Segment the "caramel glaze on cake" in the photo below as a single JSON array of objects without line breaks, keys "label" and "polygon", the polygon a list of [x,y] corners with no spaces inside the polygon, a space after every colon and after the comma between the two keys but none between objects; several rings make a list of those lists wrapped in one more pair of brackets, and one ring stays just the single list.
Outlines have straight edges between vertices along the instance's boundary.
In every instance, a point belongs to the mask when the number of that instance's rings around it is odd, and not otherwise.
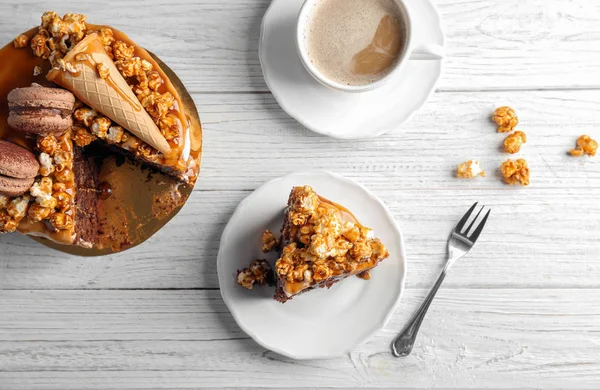
[{"label": "caramel glaze on cake", "polygon": [[283,303],[295,296],[318,287],[329,287],[345,278],[355,275],[367,279],[371,278],[369,272],[390,254],[380,240],[374,237],[372,230],[362,225],[348,209],[316,194],[310,186],[294,187],[289,198],[282,230],[282,248],[280,256],[275,265],[277,284],[275,299]]}]

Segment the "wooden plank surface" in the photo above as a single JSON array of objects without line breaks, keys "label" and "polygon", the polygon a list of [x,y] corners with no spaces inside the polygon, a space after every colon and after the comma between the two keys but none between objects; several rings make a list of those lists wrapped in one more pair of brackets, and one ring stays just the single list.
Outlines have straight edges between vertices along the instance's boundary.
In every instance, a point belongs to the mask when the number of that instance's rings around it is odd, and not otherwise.
[{"label": "wooden plank surface", "polygon": [[[597,69],[600,60],[600,3],[596,0],[577,1],[511,0],[504,1],[488,0],[434,0],[441,14],[447,39],[448,58],[445,64],[445,76],[439,84],[439,90],[526,89],[555,89],[600,87]],[[117,0],[98,2],[90,0],[73,1],[63,0],[50,3],[37,0],[10,1],[0,3],[0,42],[8,42],[22,31],[39,23],[39,15],[50,8],[60,13],[84,12],[92,22],[110,24],[125,31],[136,41],[155,52],[176,71],[190,90],[197,92],[247,92],[268,91],[263,80],[256,49],[258,44],[261,20],[270,0],[180,0],[176,2]]]},{"label": "wooden plank surface", "polygon": [[[386,388],[579,387],[600,387],[600,261],[600,174],[598,159],[574,159],[566,154],[581,133],[600,137],[600,120],[596,113],[600,99],[600,1],[435,0],[444,21],[448,53],[438,91],[423,109],[395,133],[364,141],[337,141],[309,132],[282,111],[268,91],[262,77],[257,52],[260,22],[270,0],[78,1],[5,0],[0,3],[0,41],[7,43],[23,30],[38,23],[42,11],[85,12],[89,21],[112,24],[158,55],[175,70],[193,94],[204,125],[204,160],[198,187],[180,214],[146,244],[121,254],[99,258],[79,258],[51,251],[19,235],[0,236],[0,389],[144,389],[252,387],[375,387]],[[404,230],[409,266],[407,289],[401,304],[388,327],[348,356],[325,361],[294,362],[260,348],[238,328],[220,298],[216,276],[216,255],[222,230],[239,201],[264,182],[289,172],[325,168],[362,182],[386,202]],[[455,266],[430,311],[413,354],[404,360],[390,357],[389,342],[419,304],[442,267],[447,234],[460,215],[476,199],[493,207],[493,217],[474,252]],[[530,188],[511,188],[501,183],[497,169],[506,156],[499,149],[504,136],[495,133],[488,116],[495,107],[508,104],[516,108],[529,141],[519,156],[527,159],[533,171]],[[458,162],[478,157],[489,177],[472,181],[457,181],[452,174]]]},{"label": "wooden plank surface", "polygon": [[[597,289],[589,290],[500,290],[442,289],[432,306],[412,355],[404,359],[392,359],[389,353],[389,342],[425,294],[426,290],[408,290],[400,308],[387,327],[368,342],[347,356],[330,360],[296,362],[267,351],[253,343],[238,329],[216,291],[51,291],[5,291],[0,293],[4,308],[0,323],[0,387],[14,389],[160,388],[235,387],[313,387],[316,383],[323,387],[460,387],[468,385],[499,387],[571,387],[574,383],[590,387],[597,383],[597,373],[600,369],[600,356],[597,352],[600,344],[600,293]],[[43,322],[38,321],[41,313],[48,319]]]}]

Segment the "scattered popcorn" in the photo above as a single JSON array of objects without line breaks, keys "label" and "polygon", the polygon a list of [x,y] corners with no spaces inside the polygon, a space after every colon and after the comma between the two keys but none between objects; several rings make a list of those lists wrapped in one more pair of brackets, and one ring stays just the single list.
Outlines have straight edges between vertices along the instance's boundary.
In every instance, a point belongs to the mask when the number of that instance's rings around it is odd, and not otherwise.
[{"label": "scattered popcorn", "polygon": [[523,143],[527,142],[526,134],[521,131],[516,131],[507,137],[504,142],[504,149],[506,153],[514,154],[519,152]]},{"label": "scattered popcorn", "polygon": [[34,69],[33,74],[34,78],[36,76],[40,76],[38,75],[42,74],[42,68],[39,66],[35,66]]},{"label": "scattered popcorn", "polygon": [[23,48],[27,46],[29,42],[29,40],[27,36],[25,35],[20,35],[16,37],[14,41],[14,47],[17,48]]},{"label": "scattered popcorn", "polygon": [[475,160],[470,160],[463,163],[458,166],[457,171],[457,177],[460,178],[470,179],[478,176],[485,177],[485,172],[480,168],[479,161]]},{"label": "scattered popcorn", "polygon": [[275,237],[275,236],[270,229],[266,229],[261,238],[262,240],[262,252],[267,253],[275,249],[279,246],[279,239]]},{"label": "scattered popcorn", "polygon": [[512,185],[520,184],[522,186],[526,186],[530,184],[530,170],[527,163],[524,159],[520,159],[513,161],[509,159],[502,164],[500,169],[502,174],[503,174],[505,183]]},{"label": "scattered popcorn", "polygon": [[106,137],[106,141],[110,143],[120,143],[122,140],[123,136],[125,132],[123,128],[120,126],[110,126]]},{"label": "scattered popcorn", "polygon": [[498,125],[498,132],[501,133],[506,132],[510,132],[517,126],[518,122],[518,118],[514,110],[508,106],[504,106],[496,109],[491,119]]},{"label": "scattered popcorn", "polygon": [[596,152],[598,148],[598,142],[594,140],[590,137],[586,135],[581,135],[577,141],[577,145],[576,149],[571,149],[570,154],[577,157],[585,154],[591,157],[595,156]]}]

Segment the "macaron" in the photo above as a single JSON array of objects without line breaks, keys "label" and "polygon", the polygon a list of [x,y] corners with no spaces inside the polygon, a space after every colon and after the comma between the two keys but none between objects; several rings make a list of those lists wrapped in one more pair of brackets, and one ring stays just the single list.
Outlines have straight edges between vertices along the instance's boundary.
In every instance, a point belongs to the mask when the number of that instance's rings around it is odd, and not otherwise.
[{"label": "macaron", "polygon": [[9,114],[8,121],[9,126],[17,130],[33,135],[60,135],[73,126],[73,121],[71,115],[74,109],[75,102],[75,98],[73,94],[67,90],[56,88],[49,88],[36,85],[31,87],[19,88],[12,90],[8,95]]},{"label": "macaron", "polygon": [[34,155],[28,150],[22,147],[9,142],[0,140],[0,194],[11,196],[16,196],[21,195],[28,191],[33,184],[35,178],[38,174],[39,170],[39,164]]}]

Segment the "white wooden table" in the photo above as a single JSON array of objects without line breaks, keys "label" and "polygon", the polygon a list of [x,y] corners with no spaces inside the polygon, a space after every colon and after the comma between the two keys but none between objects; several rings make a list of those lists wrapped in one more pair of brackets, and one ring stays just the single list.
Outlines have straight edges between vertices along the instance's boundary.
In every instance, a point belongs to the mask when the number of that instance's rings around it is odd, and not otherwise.
[{"label": "white wooden table", "polygon": [[[586,133],[600,139],[600,0],[435,0],[444,19],[449,57],[438,89],[424,109],[394,134],[367,141],[336,141],[311,133],[281,111],[264,84],[257,56],[260,20],[270,0],[74,1],[3,0],[0,4],[0,41],[5,44],[24,29],[37,24],[42,11],[85,12],[91,22],[112,24],[161,56],[180,76],[194,96],[203,121],[205,138],[203,168],[195,193],[179,215],[146,244],[122,254],[100,258],[79,258],[56,253],[18,235],[0,236],[0,389],[33,389],[253,387],[599,387],[600,378],[600,163],[586,159],[566,156],[578,136]],[[389,326],[348,356],[332,360],[295,362],[260,348],[237,327],[219,296],[215,262],[221,232],[237,203],[263,182],[293,171],[321,167],[361,181],[390,206],[406,236],[409,271],[405,296]],[[421,301],[443,265],[447,234],[459,217],[475,199],[492,206],[493,216],[476,249],[453,269],[430,310],[412,356],[398,360],[389,354],[389,342]],[[498,151],[503,138],[488,121],[491,110],[506,103],[516,108],[529,141],[521,153],[532,168],[532,185],[527,188],[506,187],[499,178],[498,167],[507,156]],[[457,163],[478,157],[489,174],[485,180],[459,181],[452,176]]]}]

